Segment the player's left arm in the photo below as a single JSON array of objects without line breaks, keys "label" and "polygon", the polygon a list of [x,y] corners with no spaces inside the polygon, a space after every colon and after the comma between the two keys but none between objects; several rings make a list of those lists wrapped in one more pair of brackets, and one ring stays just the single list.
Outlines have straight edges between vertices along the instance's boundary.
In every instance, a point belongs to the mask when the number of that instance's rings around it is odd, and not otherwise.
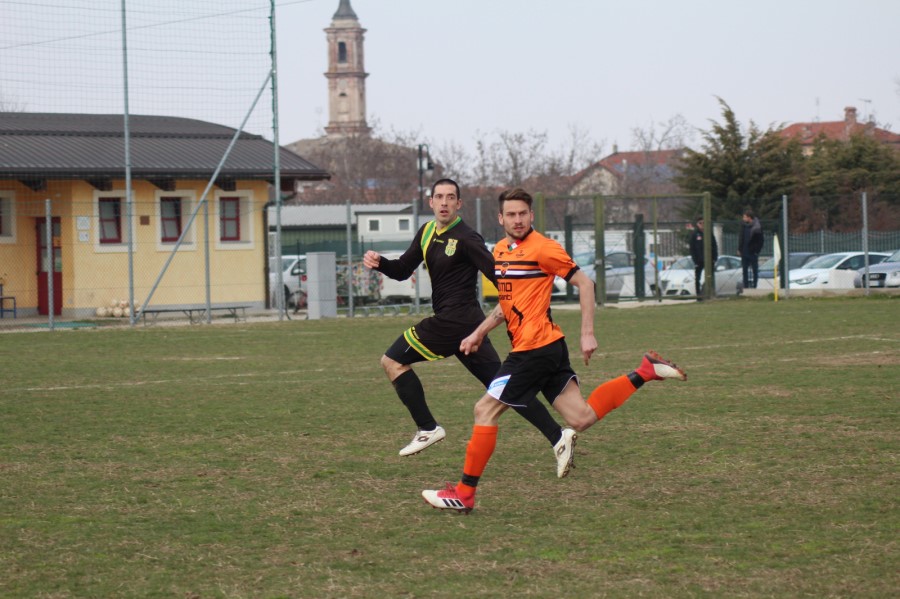
[{"label": "player's left arm", "polygon": [[465,240],[465,248],[466,254],[472,263],[494,286],[497,286],[494,255],[486,248],[482,237],[478,233],[473,231],[472,235]]}]

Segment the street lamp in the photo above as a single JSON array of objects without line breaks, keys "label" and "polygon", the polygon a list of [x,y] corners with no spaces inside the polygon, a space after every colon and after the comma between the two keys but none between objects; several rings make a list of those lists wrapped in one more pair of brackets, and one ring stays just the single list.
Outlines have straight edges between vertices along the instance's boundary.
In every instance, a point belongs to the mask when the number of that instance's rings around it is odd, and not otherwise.
[{"label": "street lamp", "polygon": [[[431,159],[429,149],[427,144],[418,144],[418,151],[417,167],[418,173],[418,197],[413,204],[413,226],[415,231],[418,231],[419,224],[418,219],[419,207],[423,204],[424,188],[424,177],[432,178],[434,170],[434,165]],[[414,303],[416,314],[419,310],[420,300],[419,277],[419,271],[417,268],[415,279],[415,294]]]}]

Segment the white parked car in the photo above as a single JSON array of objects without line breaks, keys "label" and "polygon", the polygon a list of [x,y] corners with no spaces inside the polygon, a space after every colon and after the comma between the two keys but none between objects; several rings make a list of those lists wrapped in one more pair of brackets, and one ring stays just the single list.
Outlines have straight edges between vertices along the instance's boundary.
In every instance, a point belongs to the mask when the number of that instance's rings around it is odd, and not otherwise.
[{"label": "white parked car", "polygon": [[[690,296],[695,295],[695,268],[693,260],[689,255],[676,260],[660,274],[660,288],[663,296]],[[716,295],[738,295],[743,292],[741,262],[739,257],[727,255],[718,256],[715,268],[715,279]]]},{"label": "white parked car", "polygon": [[[790,288],[799,290],[812,289],[852,289],[859,269],[865,266],[865,254],[861,252],[840,252],[821,256],[807,263],[803,268],[790,270],[789,274]],[[890,255],[886,253],[869,253],[869,264],[873,265],[882,262]]]},{"label": "white parked car", "polygon": [[[870,265],[868,277],[868,286],[871,288],[900,287],[900,250],[897,250],[883,261],[874,266]],[[854,280],[854,286],[858,288],[864,287],[866,273],[864,268],[860,268]]]},{"label": "white parked car", "polygon": [[[306,303],[307,284],[306,255],[283,255],[281,267],[284,289],[284,296],[289,307],[304,307]],[[278,266],[276,257],[269,257],[269,280],[270,296],[274,305],[277,300]]]}]

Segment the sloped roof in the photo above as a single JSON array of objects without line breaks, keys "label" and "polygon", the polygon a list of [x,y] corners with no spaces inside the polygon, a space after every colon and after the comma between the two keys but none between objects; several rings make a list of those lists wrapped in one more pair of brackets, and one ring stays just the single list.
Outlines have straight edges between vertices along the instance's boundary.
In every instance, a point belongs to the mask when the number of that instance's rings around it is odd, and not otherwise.
[{"label": "sloped roof", "polygon": [[[282,207],[281,223],[283,227],[312,227],[332,225],[346,225],[347,211],[346,205],[286,205]],[[411,204],[396,203],[398,204],[372,204],[351,206],[351,212],[354,216],[359,214],[411,212]],[[268,221],[271,228],[275,225],[276,208],[271,206],[268,209]]]},{"label": "sloped roof", "polygon": [[812,145],[820,135],[832,140],[848,140],[852,135],[861,134],[869,135],[876,140],[882,143],[894,145],[900,145],[900,135],[876,126],[874,122],[868,122],[862,123],[857,121],[857,111],[855,107],[849,106],[845,108],[845,118],[841,121],[815,122],[806,122],[794,123],[781,130],[781,135],[786,138],[795,138],[803,145]]},{"label": "sloped roof", "polygon": [[[76,176],[107,177],[123,177],[125,168],[123,115],[2,112],[0,116],[0,177],[26,177],[59,178]],[[130,151],[133,177],[207,178],[212,175],[234,136],[235,129],[199,120],[165,116],[131,115],[129,119]],[[220,176],[236,179],[271,179],[274,166],[273,143],[257,135],[241,133],[220,172]],[[282,146],[279,153],[281,175],[284,179],[319,180],[330,178],[327,172]]]},{"label": "sloped roof", "polygon": [[646,151],[616,152],[600,160],[599,165],[603,166],[615,173],[621,175],[628,168],[634,166],[644,166],[648,167],[663,166],[667,166],[684,151],[675,148],[669,150]]},{"label": "sloped roof", "polygon": [[582,170],[574,176],[572,187],[576,187],[581,181],[590,176],[599,169],[603,169],[614,175],[617,179],[622,180],[633,170],[639,169],[645,174],[652,174],[660,188],[658,192],[665,193],[675,191],[671,180],[675,174],[673,165],[684,153],[684,149],[671,149],[669,150],[620,152],[616,151]]}]

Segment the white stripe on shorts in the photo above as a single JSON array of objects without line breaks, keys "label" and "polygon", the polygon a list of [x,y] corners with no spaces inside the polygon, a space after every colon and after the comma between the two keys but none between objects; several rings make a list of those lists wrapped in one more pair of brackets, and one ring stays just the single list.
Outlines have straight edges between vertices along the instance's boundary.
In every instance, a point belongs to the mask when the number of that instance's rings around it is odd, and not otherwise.
[{"label": "white stripe on shorts", "polygon": [[494,379],[490,384],[486,392],[495,399],[499,400],[505,388],[509,381],[511,375],[505,375],[505,376]]}]

